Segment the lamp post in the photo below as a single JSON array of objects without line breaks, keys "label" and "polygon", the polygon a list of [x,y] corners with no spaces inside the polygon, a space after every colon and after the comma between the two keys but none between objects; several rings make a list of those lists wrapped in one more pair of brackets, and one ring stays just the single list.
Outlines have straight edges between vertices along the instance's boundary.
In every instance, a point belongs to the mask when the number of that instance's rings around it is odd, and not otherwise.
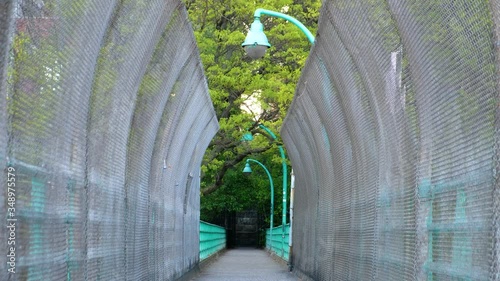
[{"label": "lamp post", "polygon": [[261,15],[263,14],[280,18],[287,20],[295,25],[304,33],[311,44],[314,44],[315,37],[312,34],[302,23],[293,17],[287,15],[282,13],[259,8],[254,12],[254,22],[252,23],[248,33],[242,46],[245,50],[248,55],[253,59],[257,59],[263,57],[270,46],[266,36],[263,31],[263,25],[260,20]]},{"label": "lamp post", "polygon": [[[314,44],[315,38],[311,32],[299,21],[293,17],[287,15],[279,12],[259,8],[254,11],[254,22],[252,23],[248,33],[242,45],[248,55],[253,59],[257,59],[263,57],[270,46],[266,36],[263,31],[264,27],[260,20],[261,16],[263,14],[284,19],[295,25],[304,33],[311,44]],[[282,257],[284,257],[284,241],[286,218],[286,207],[287,175],[287,171],[285,157],[283,147],[279,145],[280,154],[282,159],[283,173],[283,200],[282,237]],[[274,141],[276,137],[268,128],[263,125],[258,126],[269,133]],[[244,140],[251,140],[252,138],[250,134],[250,139],[247,139],[248,136],[244,136]],[[291,262],[291,255],[289,259]]]},{"label": "lamp post", "polygon": [[[283,181],[283,193],[282,224],[282,257],[284,257],[285,241],[285,229],[286,221],[287,199],[287,167],[285,154],[282,145],[278,145],[278,147],[282,161]],[[259,127],[268,133],[274,141],[277,139],[276,135],[268,128],[262,124],[259,124]],[[243,136],[243,140],[250,141],[254,139],[251,133],[248,133]]]},{"label": "lamp post", "polygon": [[[252,173],[252,171],[250,166],[250,162],[252,162],[256,163],[262,167],[265,171],[268,176],[270,183],[270,187],[271,197],[270,202],[271,200],[270,215],[270,242],[269,244],[272,251],[272,231],[274,224],[273,226],[274,206],[274,187],[272,178],[267,168],[260,162],[256,160],[252,159],[247,159],[246,162],[245,169],[244,167],[243,172],[244,174],[248,174]],[[266,241],[267,243],[267,239],[266,237]]]}]

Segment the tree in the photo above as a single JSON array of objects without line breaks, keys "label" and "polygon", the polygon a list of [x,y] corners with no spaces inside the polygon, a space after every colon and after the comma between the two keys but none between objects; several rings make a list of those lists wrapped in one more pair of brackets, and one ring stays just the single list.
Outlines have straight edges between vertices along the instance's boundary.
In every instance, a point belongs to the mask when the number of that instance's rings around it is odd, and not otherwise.
[{"label": "tree", "polygon": [[[243,162],[249,155],[271,166],[276,165],[271,170],[274,180],[281,179],[280,159],[275,145],[269,138],[259,137],[251,142],[241,142],[242,136],[249,131],[254,134],[260,132],[259,123],[263,123],[274,132],[278,133],[287,110],[292,100],[301,70],[309,53],[311,46],[301,31],[293,25],[281,19],[265,16],[261,18],[267,35],[272,46],[262,60],[251,60],[245,53],[241,45],[253,20],[253,14],[256,8],[263,8],[283,12],[295,17],[315,33],[321,0],[294,1],[288,0],[264,0],[257,3],[240,0],[227,1],[221,0],[186,0],[186,5],[193,27],[208,82],[209,90],[220,126],[219,131],[207,149],[202,166],[201,197],[202,219],[210,220],[210,216],[225,211],[239,211],[254,206],[267,215],[269,208],[269,184],[266,177],[253,176],[245,179],[241,173]],[[281,208],[276,208],[277,214]]]},{"label": "tree", "polygon": [[[202,168],[202,197],[217,192],[219,198],[229,186],[240,184],[241,169],[232,173],[233,168],[250,155],[273,150],[274,163],[280,163],[276,148],[267,138],[258,138],[250,143],[241,142],[242,135],[248,131],[255,133],[259,132],[258,124],[262,123],[278,134],[287,109],[291,102],[297,82],[311,46],[299,29],[284,20],[265,16],[261,18],[267,35],[272,46],[263,59],[254,61],[245,54],[241,44],[253,19],[253,12],[259,7],[282,12],[292,15],[302,22],[315,34],[321,1],[317,0],[298,1],[282,0],[265,0],[258,3],[241,0],[226,1],[222,0],[186,0],[186,5],[194,30],[208,82],[210,93],[220,125],[219,131],[209,146],[205,156]],[[275,169],[274,176],[281,175],[281,169]],[[202,205],[207,201],[202,198]],[[268,184],[262,183],[266,189]],[[228,206],[228,210],[235,207]]]}]

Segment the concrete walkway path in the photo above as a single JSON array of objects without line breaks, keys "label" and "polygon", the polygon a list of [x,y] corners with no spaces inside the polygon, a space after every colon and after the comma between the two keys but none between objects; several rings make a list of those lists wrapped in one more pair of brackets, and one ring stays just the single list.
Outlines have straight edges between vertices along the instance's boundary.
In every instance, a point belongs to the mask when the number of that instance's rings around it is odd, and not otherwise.
[{"label": "concrete walkway path", "polygon": [[210,264],[201,270],[200,274],[192,280],[201,281],[230,281],[247,280],[263,281],[300,280],[293,273],[289,272],[287,266],[279,263],[271,258],[268,253],[263,250],[247,248],[229,250],[223,254]]}]

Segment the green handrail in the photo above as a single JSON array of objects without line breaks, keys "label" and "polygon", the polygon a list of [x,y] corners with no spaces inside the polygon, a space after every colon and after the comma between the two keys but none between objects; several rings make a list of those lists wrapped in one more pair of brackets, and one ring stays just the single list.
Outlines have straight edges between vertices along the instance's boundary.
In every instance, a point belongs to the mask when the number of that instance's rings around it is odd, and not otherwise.
[{"label": "green handrail", "polygon": [[288,242],[290,231],[290,224],[285,224],[287,225],[282,225],[275,227],[272,229],[266,229],[266,248],[268,249],[287,262],[289,259],[289,245],[283,248],[282,245],[283,238],[282,240],[283,235]]},{"label": "green handrail", "polygon": [[226,248],[226,232],[225,228],[212,224],[201,221],[200,222],[200,261],[205,259],[218,252]]}]

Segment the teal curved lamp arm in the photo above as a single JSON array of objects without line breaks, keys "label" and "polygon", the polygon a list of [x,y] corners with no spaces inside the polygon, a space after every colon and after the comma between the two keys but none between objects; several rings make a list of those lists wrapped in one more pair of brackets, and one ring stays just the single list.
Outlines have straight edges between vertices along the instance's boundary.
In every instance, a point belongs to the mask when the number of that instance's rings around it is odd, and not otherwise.
[{"label": "teal curved lamp arm", "polygon": [[293,17],[290,16],[282,13],[264,9],[260,8],[258,8],[254,13],[254,18],[259,18],[259,20],[262,14],[263,14],[280,18],[284,19],[292,23],[298,27],[306,36],[311,44],[314,44],[315,38],[311,32],[299,21]]},{"label": "teal curved lamp arm", "polygon": [[277,138],[276,136],[272,131],[262,124],[259,124],[259,127],[265,131],[271,136],[273,140],[276,140]]}]

